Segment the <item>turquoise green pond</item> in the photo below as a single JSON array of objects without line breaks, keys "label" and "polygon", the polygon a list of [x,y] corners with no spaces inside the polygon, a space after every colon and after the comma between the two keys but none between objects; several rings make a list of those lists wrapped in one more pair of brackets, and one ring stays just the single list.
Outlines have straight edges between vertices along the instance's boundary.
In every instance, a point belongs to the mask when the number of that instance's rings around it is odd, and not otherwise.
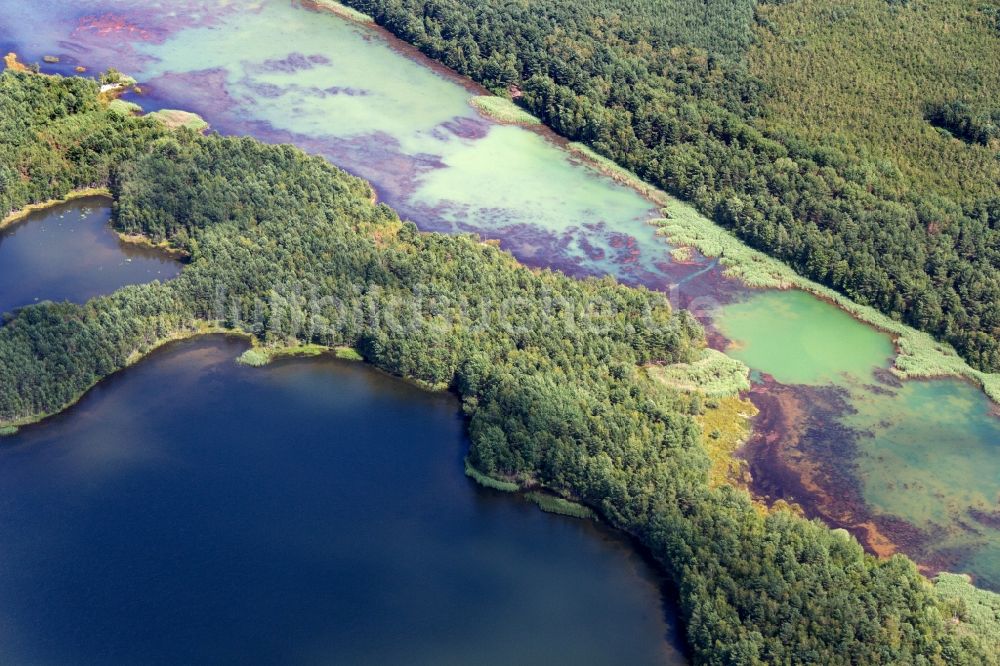
[{"label": "turquoise green pond", "polygon": [[[113,65],[138,77],[144,92],[130,97],[149,110],[166,107],[196,110],[220,132],[252,135],[269,142],[291,142],[373,182],[381,199],[426,230],[469,231],[497,239],[523,261],[579,274],[611,274],[624,281],[664,290],[705,268],[704,262],[671,263],[666,245],[645,222],[658,215],[650,202],[595,172],[540,133],[483,119],[468,103],[475,91],[400,50],[376,31],[325,13],[310,12],[293,2],[210,1],[64,0],[36,3],[1,0],[0,49],[17,51],[28,62],[59,54],[61,62],[44,70],[69,73],[77,63],[95,70]],[[734,344],[728,351],[774,379],[756,387],[764,396],[782,391],[799,397],[801,428],[796,446],[807,459],[829,449],[829,438],[837,438],[839,458],[830,455],[822,462],[843,472],[836,480],[861,496],[867,513],[856,520],[879,519],[889,528],[903,521],[915,535],[900,546],[918,560],[973,573],[983,584],[1000,589],[1000,533],[997,516],[1000,467],[998,420],[977,388],[955,379],[895,384],[883,377],[892,355],[891,340],[828,304],[798,291],[762,291],[715,309],[713,322]],[[707,271],[686,285],[708,294],[718,287],[718,271]],[[821,390],[838,406],[822,412],[809,397]],[[789,497],[809,507],[809,497]],[[834,497],[844,488],[827,488]]]},{"label": "turquoise green pond", "polygon": [[733,342],[725,351],[754,368],[770,374],[779,382],[789,384],[825,384],[842,382],[849,377],[867,377],[874,367],[889,367],[894,351],[890,337],[861,324],[847,313],[803,291],[761,291],[746,300],[723,307],[713,320],[717,328]]}]

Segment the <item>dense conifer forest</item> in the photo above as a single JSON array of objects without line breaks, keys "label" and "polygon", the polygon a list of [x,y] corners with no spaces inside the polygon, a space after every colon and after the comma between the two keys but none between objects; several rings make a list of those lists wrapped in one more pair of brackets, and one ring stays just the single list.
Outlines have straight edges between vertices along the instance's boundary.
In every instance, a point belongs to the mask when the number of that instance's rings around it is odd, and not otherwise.
[{"label": "dense conifer forest", "polygon": [[[61,409],[99,380],[133,362],[160,342],[211,325],[251,334],[267,346],[306,343],[357,347],[367,361],[386,371],[458,394],[468,419],[471,442],[469,462],[482,473],[524,486],[541,485],[567,498],[581,501],[646,545],[676,583],[691,652],[698,663],[968,663],[997,663],[999,631],[989,605],[995,598],[953,578],[938,590],[903,556],[878,561],[848,536],[782,510],[763,512],[743,492],[707,483],[708,461],[693,417],[700,401],[651,379],[643,366],[692,361],[705,344],[700,326],[685,312],[673,312],[661,294],[622,286],[610,279],[576,281],[556,272],[528,270],[507,254],[473,237],[420,233],[383,204],[372,204],[370,185],[290,146],[269,146],[247,138],[204,137],[184,128],[169,133],[154,121],[109,113],[98,104],[94,82],[5,72],[0,79],[4,102],[0,122],[7,179],[0,196],[17,205],[64,194],[77,184],[108,186],[114,195],[116,228],[166,241],[190,256],[182,275],[170,282],[131,286],[82,305],[39,303],[8,314],[0,330],[0,426],[27,421]],[[37,138],[59,135],[71,139],[39,145]]]},{"label": "dense conifer forest", "polygon": [[785,261],[802,274],[953,344],[974,367],[1000,371],[1000,143],[996,136],[1000,110],[1000,34],[997,29],[998,8],[993,0],[850,0],[834,3],[817,0],[640,0],[632,3],[615,0],[344,0],[420,50],[503,95],[511,95],[559,133],[588,144],[645,179],[688,201],[755,247]]}]

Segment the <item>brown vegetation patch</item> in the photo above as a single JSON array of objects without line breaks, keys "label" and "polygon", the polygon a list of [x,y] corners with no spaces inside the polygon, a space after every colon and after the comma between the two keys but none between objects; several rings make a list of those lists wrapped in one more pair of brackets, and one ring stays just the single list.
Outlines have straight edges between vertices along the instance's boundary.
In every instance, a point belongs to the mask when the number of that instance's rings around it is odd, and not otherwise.
[{"label": "brown vegetation patch", "polygon": [[780,500],[797,503],[807,517],[820,519],[832,527],[847,529],[870,552],[884,558],[901,551],[919,559],[925,570],[939,570],[944,563],[938,553],[928,552],[929,536],[917,527],[899,518],[874,513],[865,502],[854,461],[859,433],[841,424],[839,418],[851,409],[838,388],[782,385],[768,377],[763,385],[755,386],[751,398],[761,413],[755,421],[754,433],[739,453],[749,462],[751,492],[768,503]]},{"label": "brown vegetation patch", "polygon": [[17,55],[13,52],[8,52],[4,58],[4,62],[7,69],[18,72],[31,72],[30,68],[18,61]]}]

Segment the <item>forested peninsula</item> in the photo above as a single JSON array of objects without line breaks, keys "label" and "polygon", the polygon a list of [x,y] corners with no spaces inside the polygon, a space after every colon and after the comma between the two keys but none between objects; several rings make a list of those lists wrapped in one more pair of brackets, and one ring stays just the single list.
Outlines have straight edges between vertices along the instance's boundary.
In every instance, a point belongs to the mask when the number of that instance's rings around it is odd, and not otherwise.
[{"label": "forested peninsula", "polygon": [[695,420],[702,400],[649,377],[646,366],[694,362],[701,357],[705,335],[688,313],[671,311],[664,295],[602,279],[574,280],[553,271],[528,270],[498,248],[469,235],[423,234],[384,205],[373,203],[369,184],[291,146],[200,133],[106,110],[94,81],[7,72],[0,76],[0,201],[4,212],[86,187],[107,187],[113,196],[115,228],[181,249],[189,259],[179,278],[125,288],[82,305],[38,303],[7,314],[0,329],[0,427],[29,423],[64,408],[99,380],[125,367],[165,340],[212,328],[254,335],[265,347],[304,344],[356,347],[368,363],[393,374],[459,395],[472,442],[468,463],[481,474],[517,486],[541,487],[586,505],[648,548],[676,584],[688,643],[697,663],[996,664],[1000,646],[996,595],[976,590],[957,576],[930,583],[905,556],[876,560],[847,535],[781,510],[763,511],[741,490],[708,482],[708,461]]},{"label": "forested peninsula", "polygon": [[952,344],[971,365],[986,372],[1000,371],[1000,137],[1000,77],[998,7],[990,1],[852,0],[832,4],[818,0],[638,0],[541,0],[529,3],[504,0],[343,0],[428,55],[504,96],[511,96],[563,136],[585,143],[648,181],[685,200],[754,247],[786,262],[801,274]]}]

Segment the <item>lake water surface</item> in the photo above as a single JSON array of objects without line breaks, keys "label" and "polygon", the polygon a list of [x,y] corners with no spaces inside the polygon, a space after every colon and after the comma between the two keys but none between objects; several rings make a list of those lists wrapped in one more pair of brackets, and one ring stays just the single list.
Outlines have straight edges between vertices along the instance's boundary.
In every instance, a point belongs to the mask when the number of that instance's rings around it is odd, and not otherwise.
[{"label": "lake water surface", "polygon": [[2,441],[0,464],[0,636],[5,664],[261,664],[682,663],[673,613],[656,570],[620,535],[590,522],[546,514],[520,498],[481,488],[463,474],[464,422],[452,395],[432,394],[358,364],[329,358],[283,361],[257,370],[234,363],[246,343],[217,336],[173,344],[99,386],[66,413]]},{"label": "lake water surface", "polygon": [[31,214],[23,220],[0,231],[0,313],[44,300],[82,303],[96,296],[113,292],[121,286],[170,279],[179,273],[181,264],[156,250],[122,242],[110,227],[110,200],[103,197],[88,197],[57,205]]}]

